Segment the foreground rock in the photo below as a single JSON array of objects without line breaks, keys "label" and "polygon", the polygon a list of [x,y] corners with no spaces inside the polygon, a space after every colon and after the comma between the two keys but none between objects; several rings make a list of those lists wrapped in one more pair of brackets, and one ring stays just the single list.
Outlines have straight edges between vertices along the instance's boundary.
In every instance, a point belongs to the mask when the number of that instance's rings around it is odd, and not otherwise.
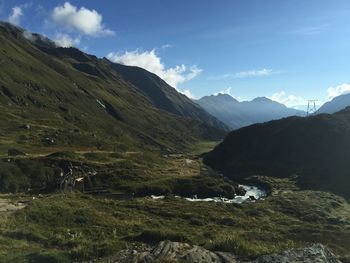
[{"label": "foreground rock", "polygon": [[320,244],[316,244],[303,248],[288,250],[280,253],[262,256],[253,261],[239,259],[231,253],[223,252],[212,252],[202,247],[190,245],[186,243],[173,242],[169,241],[163,241],[153,248],[144,248],[138,251],[134,250],[128,251],[123,251],[123,256],[119,255],[116,260],[109,261],[107,262],[122,263],[126,262],[141,263],[163,262],[182,263],[341,263],[337,259],[335,255],[324,246]]},{"label": "foreground rock", "polygon": [[136,257],[135,262],[140,263],[162,262],[204,262],[221,263],[220,258],[214,253],[201,247],[197,246],[192,246],[186,243],[173,242],[169,241],[161,241],[151,252],[147,253],[143,253]]},{"label": "foreground rock", "polygon": [[324,246],[320,244],[316,244],[303,248],[297,249],[293,249],[276,254],[262,256],[253,263],[340,263],[332,252],[331,252]]}]

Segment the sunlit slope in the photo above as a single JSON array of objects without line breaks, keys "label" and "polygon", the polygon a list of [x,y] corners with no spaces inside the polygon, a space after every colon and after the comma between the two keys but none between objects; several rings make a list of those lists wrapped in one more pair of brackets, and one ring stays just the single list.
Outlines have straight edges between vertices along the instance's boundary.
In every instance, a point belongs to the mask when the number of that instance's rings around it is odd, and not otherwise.
[{"label": "sunlit slope", "polygon": [[[146,146],[172,150],[183,147],[194,141],[202,139],[219,139],[224,133],[219,126],[213,127],[210,122],[173,113],[157,108],[151,98],[137,87],[128,81],[119,73],[113,69],[113,64],[106,60],[101,60],[72,48],[66,49],[57,47],[49,40],[37,35],[24,34],[23,30],[1,22],[0,27],[0,137],[2,153],[9,146],[20,146],[25,149],[44,146],[59,147],[67,146],[96,147],[117,147],[122,145],[127,147],[138,148]],[[209,118],[216,119],[207,114]]]}]

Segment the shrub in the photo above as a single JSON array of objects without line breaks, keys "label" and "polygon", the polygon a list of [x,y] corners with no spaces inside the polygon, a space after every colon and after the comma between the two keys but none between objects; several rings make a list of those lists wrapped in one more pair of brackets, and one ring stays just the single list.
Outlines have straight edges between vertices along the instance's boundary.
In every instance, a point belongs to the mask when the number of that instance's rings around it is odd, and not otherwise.
[{"label": "shrub", "polygon": [[188,238],[182,233],[160,230],[145,230],[137,237],[136,238],[137,240],[149,243],[157,243],[161,241],[168,240],[178,242],[184,242],[188,240]]},{"label": "shrub", "polygon": [[15,164],[11,163],[0,162],[0,191],[5,192],[9,192],[16,193],[19,191],[26,191],[29,186],[28,178],[23,174],[22,170],[18,168]]},{"label": "shrub", "polygon": [[39,253],[34,253],[27,256],[27,259],[29,263],[67,263],[72,262],[72,261],[69,256],[65,253],[61,252],[41,252]]},{"label": "shrub", "polygon": [[79,155],[73,152],[67,151],[63,151],[61,152],[56,152],[49,155],[47,157],[55,158],[68,159],[78,159],[79,157]]}]

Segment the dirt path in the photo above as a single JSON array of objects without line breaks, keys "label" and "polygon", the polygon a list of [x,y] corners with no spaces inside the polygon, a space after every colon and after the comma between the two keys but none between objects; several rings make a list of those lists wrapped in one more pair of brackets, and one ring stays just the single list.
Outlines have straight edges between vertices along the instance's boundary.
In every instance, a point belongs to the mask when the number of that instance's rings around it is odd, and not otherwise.
[{"label": "dirt path", "polygon": [[15,211],[21,209],[23,209],[26,205],[24,203],[18,202],[15,203],[8,199],[0,197],[0,213],[3,212]]}]

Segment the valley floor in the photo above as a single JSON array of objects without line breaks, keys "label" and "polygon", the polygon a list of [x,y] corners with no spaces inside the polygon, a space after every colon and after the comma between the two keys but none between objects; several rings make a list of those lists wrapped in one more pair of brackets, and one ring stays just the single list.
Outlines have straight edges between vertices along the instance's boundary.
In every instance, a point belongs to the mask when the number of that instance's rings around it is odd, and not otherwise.
[{"label": "valley floor", "polygon": [[215,144],[204,143],[192,149],[192,153],[155,156],[137,153],[114,155],[110,153],[74,153],[73,159],[89,158],[91,164],[99,164],[106,168],[96,180],[95,186],[101,186],[105,176],[119,175],[107,181],[115,193],[120,192],[124,193],[133,192],[135,197],[131,198],[115,198],[115,196],[85,194],[80,191],[58,192],[47,194],[16,194],[0,196],[0,262],[68,262],[98,259],[102,262],[107,262],[125,248],[148,246],[153,245],[163,240],[179,241],[202,246],[210,250],[231,252],[240,257],[251,259],[263,254],[277,252],[293,247],[302,247],[309,243],[321,243],[329,247],[344,262],[350,262],[350,205],[342,198],[330,193],[298,189],[295,185],[293,179],[274,179],[263,177],[256,177],[251,180],[271,188],[271,193],[266,199],[242,204],[232,204],[205,202],[191,202],[171,196],[155,200],[147,196],[152,193],[177,193],[186,190],[188,194],[205,189],[202,194],[230,193],[226,182],[212,174],[202,163],[198,154],[208,149]]}]

